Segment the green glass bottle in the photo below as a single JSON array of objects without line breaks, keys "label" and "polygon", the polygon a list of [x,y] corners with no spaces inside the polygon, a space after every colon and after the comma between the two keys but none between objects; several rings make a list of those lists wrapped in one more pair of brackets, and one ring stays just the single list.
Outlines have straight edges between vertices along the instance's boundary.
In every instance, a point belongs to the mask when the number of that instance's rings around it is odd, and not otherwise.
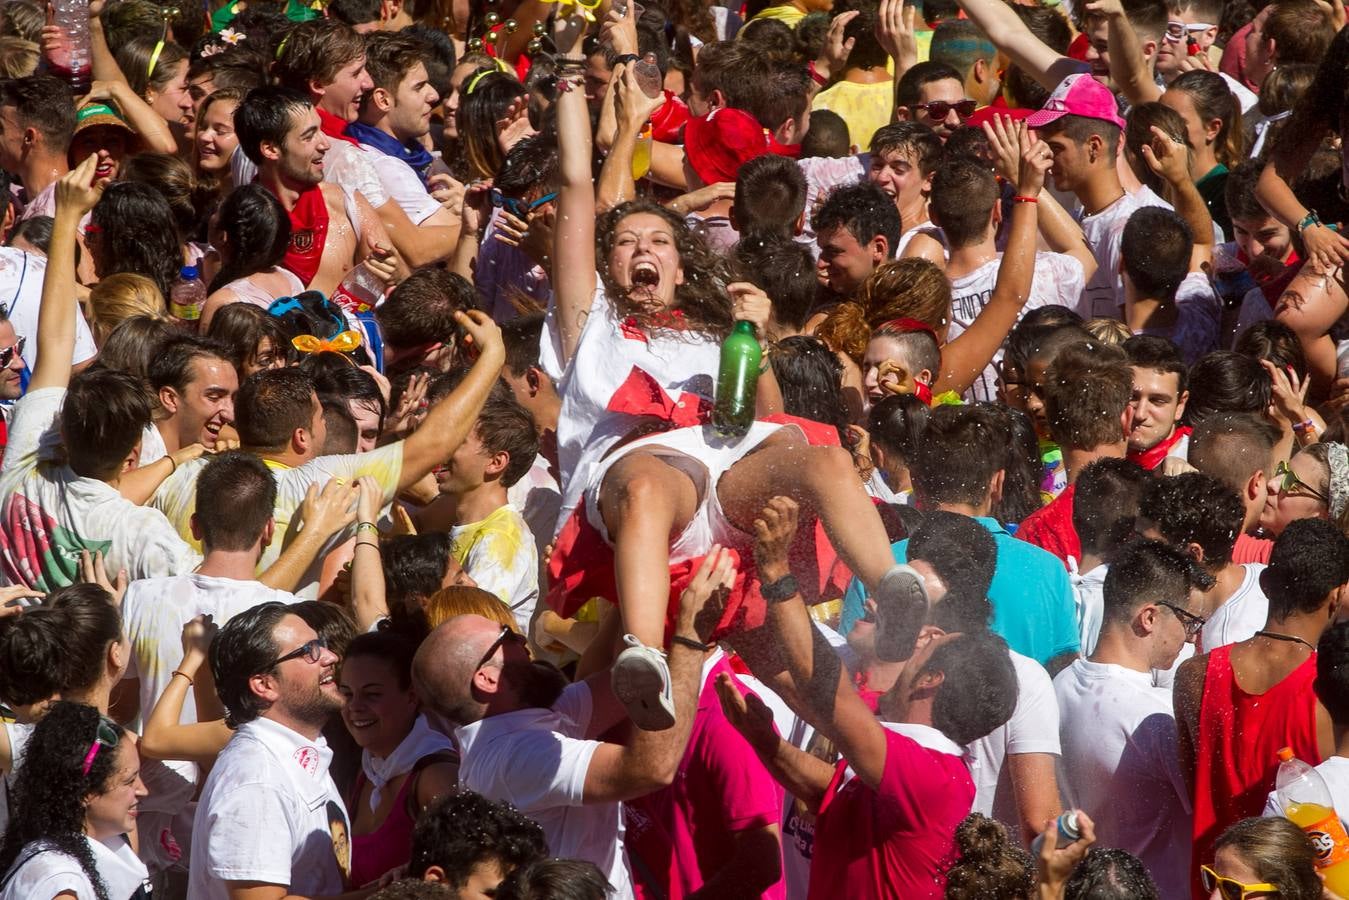
[{"label": "green glass bottle", "polygon": [[752,322],[739,319],[722,345],[712,422],[714,430],[721,438],[733,440],[745,436],[755,418],[757,383],[760,373],[762,353]]}]

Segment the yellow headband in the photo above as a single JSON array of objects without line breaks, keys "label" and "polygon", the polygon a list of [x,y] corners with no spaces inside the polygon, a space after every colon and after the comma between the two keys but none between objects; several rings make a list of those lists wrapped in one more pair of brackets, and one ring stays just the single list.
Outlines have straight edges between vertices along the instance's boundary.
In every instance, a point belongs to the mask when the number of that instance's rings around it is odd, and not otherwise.
[{"label": "yellow headband", "polygon": [[362,337],[360,333],[354,330],[345,330],[327,340],[323,340],[313,335],[303,334],[295,336],[291,342],[293,347],[300,352],[307,354],[322,352],[333,352],[341,354],[349,353],[360,347],[362,343]]}]

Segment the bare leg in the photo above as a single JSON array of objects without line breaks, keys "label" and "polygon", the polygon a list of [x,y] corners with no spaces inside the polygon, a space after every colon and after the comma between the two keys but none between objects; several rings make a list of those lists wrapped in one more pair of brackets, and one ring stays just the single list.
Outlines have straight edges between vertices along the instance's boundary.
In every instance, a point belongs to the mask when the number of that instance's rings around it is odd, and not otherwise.
[{"label": "bare leg", "polygon": [[670,588],[669,551],[671,542],[690,523],[699,502],[695,485],[687,475],[648,452],[634,451],[615,463],[606,474],[600,488],[599,507],[615,549],[614,556],[619,608],[625,630],[649,646],[662,647]]}]

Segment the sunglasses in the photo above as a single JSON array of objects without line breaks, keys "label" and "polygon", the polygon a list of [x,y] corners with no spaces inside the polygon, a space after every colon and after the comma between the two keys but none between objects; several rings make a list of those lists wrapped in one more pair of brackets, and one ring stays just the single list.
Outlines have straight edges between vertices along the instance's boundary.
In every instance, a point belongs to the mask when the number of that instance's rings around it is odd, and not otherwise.
[{"label": "sunglasses", "polygon": [[293,659],[304,658],[311,664],[318,663],[322,655],[322,651],[327,648],[327,641],[322,638],[317,638],[307,642],[296,649],[272,661],[263,671],[267,671],[276,667],[285,662]]},{"label": "sunglasses", "polygon": [[474,669],[480,669],[490,663],[497,652],[506,642],[525,644],[527,640],[524,635],[520,634],[508,626],[502,626],[501,632],[487,650]]},{"label": "sunglasses", "polygon": [[1179,620],[1183,627],[1187,637],[1194,637],[1199,634],[1206,622],[1205,618],[1191,613],[1177,606],[1165,601],[1157,601],[1158,605],[1165,607],[1173,612]]},{"label": "sunglasses", "polygon": [[971,98],[952,103],[945,101],[934,101],[912,105],[911,109],[923,109],[929,117],[939,120],[945,119],[953,108],[959,117],[963,119],[971,116],[977,108],[977,102]]},{"label": "sunglasses", "polygon": [[1169,21],[1166,27],[1165,36],[1169,43],[1177,43],[1184,39],[1189,34],[1202,32],[1217,26],[1206,23],[1195,23],[1191,24],[1175,21]]},{"label": "sunglasses", "polygon": [[87,777],[101,748],[114,749],[120,741],[120,733],[112,722],[104,717],[100,717],[95,738],[84,758],[82,766],[82,777]]},{"label": "sunglasses", "polygon": [[1286,461],[1280,461],[1276,467],[1275,476],[1279,481],[1279,490],[1284,493],[1291,493],[1296,488],[1300,488],[1305,494],[1329,505],[1329,498],[1323,493],[1316,490],[1295,475]]},{"label": "sunglasses", "polygon": [[26,344],[26,337],[20,336],[15,344],[9,347],[4,348],[0,348],[0,368],[7,368],[17,355],[21,357]]},{"label": "sunglasses", "polygon": [[1206,865],[1201,865],[1201,882],[1205,891],[1212,892],[1216,887],[1223,900],[1243,900],[1252,894],[1261,893],[1268,893],[1279,894],[1279,889],[1276,885],[1268,883],[1245,883],[1219,875],[1210,867]]},{"label": "sunglasses", "polygon": [[526,218],[528,213],[557,198],[559,192],[550,192],[527,204],[516,198],[507,197],[496,189],[492,189],[489,194],[493,207],[503,209],[520,219]]}]

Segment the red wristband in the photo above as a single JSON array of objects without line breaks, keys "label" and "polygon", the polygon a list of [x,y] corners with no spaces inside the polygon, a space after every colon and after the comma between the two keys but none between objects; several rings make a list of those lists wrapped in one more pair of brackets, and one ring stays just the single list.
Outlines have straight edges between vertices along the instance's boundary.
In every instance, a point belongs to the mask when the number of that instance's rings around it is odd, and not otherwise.
[{"label": "red wristband", "polygon": [[826,86],[829,80],[823,76],[818,72],[814,61],[813,60],[808,63],[808,72],[813,81],[820,86]]},{"label": "red wristband", "polygon": [[1038,203],[1038,197],[1017,195],[1012,198],[1012,202],[1021,203]]}]

